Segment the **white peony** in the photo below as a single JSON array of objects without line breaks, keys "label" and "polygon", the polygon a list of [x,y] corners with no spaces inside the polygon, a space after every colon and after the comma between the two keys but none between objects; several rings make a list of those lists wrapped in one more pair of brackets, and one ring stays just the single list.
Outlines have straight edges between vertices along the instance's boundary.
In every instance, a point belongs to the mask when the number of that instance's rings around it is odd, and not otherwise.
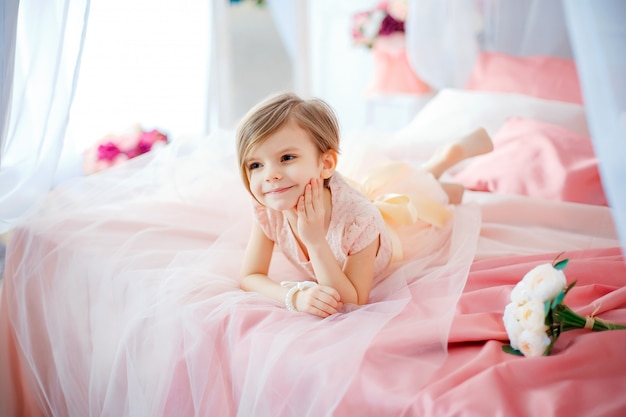
[{"label": "white peony", "polygon": [[519,351],[519,337],[523,329],[520,324],[516,316],[517,312],[517,306],[513,303],[509,303],[505,308],[503,316],[503,320],[506,331],[509,337],[511,347]]},{"label": "white peony", "polygon": [[[565,259],[553,264],[542,264],[529,271],[515,287],[511,293],[511,302],[505,307],[503,315],[503,322],[510,341],[510,346],[505,345],[501,348],[508,353],[522,354],[527,357],[545,356],[550,355],[551,351],[561,332],[576,329],[588,329],[587,324],[589,317],[584,317],[574,312],[564,302],[565,295],[573,287],[574,283],[567,286],[565,275],[563,271],[569,260]],[[613,330],[626,330],[626,325],[609,322],[595,318],[592,331]],[[549,326],[544,323],[549,316]]]},{"label": "white peony", "polygon": [[543,302],[555,298],[559,293],[565,289],[566,285],[566,278],[564,272],[553,267],[551,263],[545,263],[537,266],[527,273],[520,282],[526,290],[528,298]]},{"label": "white peony", "polygon": [[518,307],[516,315],[520,325],[524,330],[528,330],[534,332],[544,332],[549,328],[545,324],[545,310],[543,302],[536,300],[532,300]]},{"label": "white peony", "polygon": [[510,295],[511,301],[517,305],[522,305],[530,300],[530,293],[528,287],[526,283],[521,280],[513,289]]},{"label": "white peony", "polygon": [[519,349],[525,357],[535,357],[544,355],[545,352],[550,343],[550,339],[545,331],[534,332],[529,330],[523,330],[519,337]]}]

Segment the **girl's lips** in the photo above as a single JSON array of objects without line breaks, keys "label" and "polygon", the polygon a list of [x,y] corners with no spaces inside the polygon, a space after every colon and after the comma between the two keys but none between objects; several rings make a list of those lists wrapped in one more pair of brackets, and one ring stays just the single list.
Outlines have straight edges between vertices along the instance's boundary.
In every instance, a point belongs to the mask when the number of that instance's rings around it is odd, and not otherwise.
[{"label": "girl's lips", "polygon": [[270,190],[264,193],[267,195],[270,194],[279,194],[288,190],[292,188],[294,186],[290,186],[288,187],[284,187],[271,190]]}]

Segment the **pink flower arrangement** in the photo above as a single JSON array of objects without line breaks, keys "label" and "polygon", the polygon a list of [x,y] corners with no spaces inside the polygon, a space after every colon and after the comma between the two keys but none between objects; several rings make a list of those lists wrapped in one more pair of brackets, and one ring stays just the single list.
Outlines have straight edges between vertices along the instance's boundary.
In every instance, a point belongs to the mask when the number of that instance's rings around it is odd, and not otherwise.
[{"label": "pink flower arrangement", "polygon": [[369,48],[372,48],[377,39],[382,36],[388,36],[394,33],[404,33],[405,29],[404,24],[406,20],[408,7],[408,0],[388,0],[380,3],[372,9],[359,12],[353,15],[352,20],[352,36],[353,40],[356,45],[363,45]]},{"label": "pink flower arrangement", "polygon": [[139,127],[128,132],[121,134],[111,134],[103,137],[84,153],[83,166],[83,171],[87,174],[98,172],[148,152],[156,146],[164,145],[168,143],[168,137],[157,129],[146,131]]}]

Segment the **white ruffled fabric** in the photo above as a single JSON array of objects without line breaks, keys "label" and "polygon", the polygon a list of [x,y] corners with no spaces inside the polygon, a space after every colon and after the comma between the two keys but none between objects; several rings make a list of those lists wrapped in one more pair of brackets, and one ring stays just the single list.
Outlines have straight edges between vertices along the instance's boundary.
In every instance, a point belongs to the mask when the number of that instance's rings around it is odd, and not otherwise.
[{"label": "white ruffled fabric", "polygon": [[[370,303],[362,307],[347,305],[342,312],[323,320],[304,313],[293,313],[261,295],[239,290],[238,273],[252,219],[252,203],[238,176],[232,133],[219,133],[199,143],[175,143],[110,170],[68,183],[52,192],[43,208],[15,231],[9,248],[1,302],[0,323],[10,323],[15,341],[3,340],[0,357],[18,363],[27,376],[28,388],[2,385],[2,401],[19,402],[35,398],[40,408],[55,416],[317,416],[332,415],[334,410],[355,410],[355,416],[375,415],[385,404],[368,404],[368,390],[389,386],[389,402],[394,402],[393,386],[405,383],[422,386],[445,359],[449,327],[475,252],[480,226],[478,206],[455,206],[453,216],[444,228],[421,227],[415,231],[411,258],[392,266],[386,278],[372,290]],[[279,253],[272,265],[272,279],[293,281],[297,271]],[[382,364],[363,372],[365,362]],[[389,370],[404,369],[402,376]]]}]

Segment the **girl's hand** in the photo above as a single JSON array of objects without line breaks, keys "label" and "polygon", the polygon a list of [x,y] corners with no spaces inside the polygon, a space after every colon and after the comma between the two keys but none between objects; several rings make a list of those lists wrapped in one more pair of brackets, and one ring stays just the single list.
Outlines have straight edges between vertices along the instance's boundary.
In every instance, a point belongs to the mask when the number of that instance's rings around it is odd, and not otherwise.
[{"label": "girl's hand", "polygon": [[314,178],[306,185],[304,195],[299,198],[297,206],[298,223],[297,221],[298,234],[303,243],[307,246],[321,241],[325,239],[325,220],[324,195],[323,191],[322,180],[318,178]]},{"label": "girl's hand", "polygon": [[320,317],[325,318],[338,312],[338,311],[343,305],[340,299],[339,293],[331,287],[320,285],[316,285],[316,286],[302,290],[296,292],[294,299],[294,304],[297,310],[302,312],[306,312]]}]

